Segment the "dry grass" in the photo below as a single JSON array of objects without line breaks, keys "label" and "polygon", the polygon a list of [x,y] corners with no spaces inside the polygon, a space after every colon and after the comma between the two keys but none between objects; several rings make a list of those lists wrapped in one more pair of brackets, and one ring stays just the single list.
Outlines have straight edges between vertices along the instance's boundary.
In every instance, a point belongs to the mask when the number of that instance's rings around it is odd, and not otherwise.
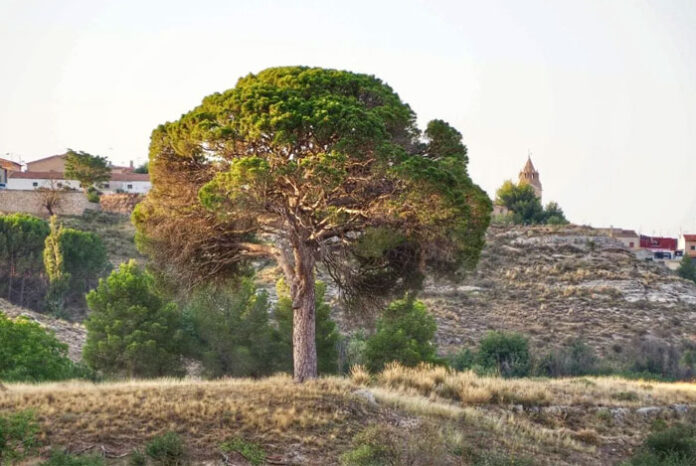
[{"label": "dry grass", "polygon": [[[417,436],[423,426],[434,426],[443,438],[433,440],[464,445],[467,451],[498,451],[518,457],[534,457],[537,464],[611,464],[625,458],[646,434],[656,416],[669,420],[677,415],[671,404],[696,405],[696,385],[684,383],[661,383],[626,380],[614,377],[554,379],[506,379],[454,372],[441,367],[426,366],[408,368],[393,364],[375,376],[356,366],[351,378],[325,378],[298,386],[287,376],[276,376],[261,380],[235,379],[208,381],[164,379],[93,384],[82,382],[39,384],[8,384],[0,394],[0,412],[32,409],[40,422],[44,445],[69,447],[74,451],[91,448],[119,455],[141,447],[155,436],[171,430],[181,434],[196,461],[219,459],[218,447],[226,438],[239,437],[262,446],[269,455],[294,464],[335,464],[339,455],[349,447],[352,437],[370,424],[388,424]],[[637,413],[636,408],[653,405],[665,411],[649,417]],[[378,403],[374,405],[354,393],[359,388],[370,390]]]},{"label": "dry grass", "polygon": [[342,379],[325,379],[296,386],[288,376],[277,376],[261,380],[233,379],[206,382],[187,380],[160,380],[94,384],[75,382],[33,385],[9,384],[6,391],[0,392],[0,411],[32,409],[41,423],[45,443],[79,449],[91,445],[102,446],[112,453],[124,453],[144,444],[153,437],[168,431],[178,431],[198,458],[217,457],[216,451],[223,440],[232,436],[239,436],[263,445],[270,454],[284,454],[291,450],[316,458],[323,458],[342,448],[369,418],[377,418],[376,409],[350,395],[351,385]]},{"label": "dry grass", "polygon": [[[479,376],[472,372],[456,372],[440,366],[422,365],[416,368],[409,368],[392,362],[377,378],[379,385],[408,394],[416,394],[436,399],[444,399],[458,402],[465,405],[508,405],[541,406],[555,405],[588,407],[595,406],[625,407],[650,406],[665,406],[673,404],[696,404],[696,384],[685,382],[674,383],[648,382],[641,380],[629,380],[618,377],[593,377],[546,379],[506,379],[498,377]],[[621,393],[631,393],[631,396],[616,396]]]}]

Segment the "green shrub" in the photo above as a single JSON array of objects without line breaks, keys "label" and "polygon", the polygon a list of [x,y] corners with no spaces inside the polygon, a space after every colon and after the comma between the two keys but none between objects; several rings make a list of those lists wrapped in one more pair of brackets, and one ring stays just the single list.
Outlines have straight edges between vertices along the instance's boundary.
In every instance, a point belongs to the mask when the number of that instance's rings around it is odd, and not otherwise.
[{"label": "green shrub", "polygon": [[38,444],[37,436],[39,431],[38,424],[32,411],[23,411],[15,413],[0,416],[0,464],[12,464],[21,460],[28,455],[32,453]]},{"label": "green shrub", "polygon": [[192,354],[203,363],[205,374],[210,377],[232,376],[239,377],[268,375],[279,369],[279,356],[284,350],[279,348],[275,329],[270,325],[268,296],[266,292],[257,292],[252,280],[244,280],[237,289],[221,288],[207,288],[198,292],[183,310],[185,325],[193,341]]},{"label": "green shrub", "polygon": [[147,466],[147,457],[142,451],[138,450],[133,450],[128,460],[128,466]]},{"label": "green shrub", "polygon": [[255,466],[265,463],[266,459],[266,454],[262,447],[252,442],[248,442],[240,438],[236,437],[227,441],[221,445],[221,450],[226,453],[232,452],[236,452],[242,455],[250,463]]},{"label": "green shrub", "polygon": [[[323,282],[316,281],[315,286],[315,310],[316,314],[315,331],[315,336],[317,355],[317,367],[320,374],[336,373],[338,369],[338,348],[339,334],[335,322],[331,319],[330,306],[324,301],[326,286]],[[283,280],[280,280],[277,287],[278,291],[278,301],[274,309],[274,316],[278,326],[280,345],[280,351],[279,355],[282,359],[282,368],[289,372],[293,372],[292,348],[293,322],[292,300],[290,299],[288,290]]]},{"label": "green shrub", "polygon": [[91,368],[109,375],[123,375],[131,377],[155,377],[169,375],[183,375],[182,355],[184,343],[181,316],[174,304],[164,300],[156,291],[153,277],[148,273],[140,270],[134,261],[123,264],[107,278],[99,281],[99,286],[87,295],[87,302],[92,312],[86,322],[87,340],[83,351],[84,359]]},{"label": "green shrub", "polygon": [[100,201],[100,193],[94,186],[90,186],[87,191],[86,196],[88,202],[93,203],[99,203]]},{"label": "green shrub", "polygon": [[73,455],[61,450],[54,450],[51,454],[50,459],[41,464],[45,466],[101,466],[105,465],[104,459],[97,455]]},{"label": "green shrub", "polygon": [[671,427],[659,429],[650,434],[645,440],[643,444],[636,454],[627,464],[637,466],[660,465],[666,465],[683,466],[696,464],[696,429],[693,425],[677,424]]},{"label": "green shrub", "polygon": [[76,366],[67,356],[67,345],[58,341],[53,333],[48,332],[37,323],[30,321],[23,317],[14,320],[10,319],[0,312],[0,380],[9,381],[17,381],[36,382],[54,380],[64,380],[82,375]]},{"label": "green shrub", "polygon": [[173,432],[168,432],[160,436],[153,438],[146,446],[146,453],[158,464],[165,466],[178,466],[188,464],[186,448],[182,440],[179,435]]},{"label": "green shrub", "polygon": [[346,373],[350,372],[351,368],[355,366],[366,366],[367,337],[364,331],[361,329],[343,341],[346,343],[344,345],[345,351],[342,372]]},{"label": "green shrub", "polygon": [[552,351],[544,357],[539,367],[540,375],[545,375],[553,377],[570,376],[581,376],[599,373],[598,359],[593,349],[581,340],[576,340],[568,346]]},{"label": "green shrub", "polygon": [[530,366],[530,357],[527,339],[520,334],[503,332],[491,331],[485,335],[479,344],[479,348],[477,356],[477,362],[485,369],[491,369],[497,371],[502,377],[522,377],[529,374]]},{"label": "green shrub", "polygon": [[389,426],[379,425],[373,425],[368,427],[356,435],[352,441],[352,448],[340,456],[340,463],[344,466],[378,466],[397,465],[401,464],[401,457],[395,429]]},{"label": "green shrub", "polygon": [[691,281],[696,282],[696,260],[694,260],[686,254],[682,257],[679,268],[677,270],[678,275],[683,278]]},{"label": "green shrub", "polygon": [[393,301],[387,308],[377,323],[376,333],[367,340],[365,355],[368,369],[375,372],[381,371],[388,362],[396,361],[406,366],[417,366],[420,362],[441,363],[436,354],[436,346],[434,342],[436,327],[435,321],[421,301],[415,300],[413,296],[409,296],[404,299]]},{"label": "green shrub", "polygon": [[476,361],[476,357],[475,353],[468,348],[462,348],[455,353],[451,354],[447,359],[447,361],[450,367],[458,371],[463,371],[472,369],[474,366]]},{"label": "green shrub", "polygon": [[525,458],[519,458],[496,452],[488,452],[477,456],[473,463],[473,466],[531,466],[535,463],[531,459]]}]

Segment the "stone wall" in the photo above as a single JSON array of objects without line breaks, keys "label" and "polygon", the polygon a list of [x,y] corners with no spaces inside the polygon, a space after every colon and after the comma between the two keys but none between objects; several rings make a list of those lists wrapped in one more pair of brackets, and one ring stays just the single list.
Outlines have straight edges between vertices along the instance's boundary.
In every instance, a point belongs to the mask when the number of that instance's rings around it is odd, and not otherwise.
[{"label": "stone wall", "polygon": [[[28,190],[0,190],[0,212],[20,212],[43,216],[48,216],[48,212],[42,205],[42,193],[38,191]],[[53,212],[59,215],[82,215],[85,210],[100,210],[99,204],[88,202],[84,193],[80,192],[62,192],[60,204]]]},{"label": "stone wall", "polygon": [[129,193],[122,193],[120,194],[103,194],[100,198],[100,203],[102,211],[124,214],[130,214],[138,203],[144,198],[145,195]]}]

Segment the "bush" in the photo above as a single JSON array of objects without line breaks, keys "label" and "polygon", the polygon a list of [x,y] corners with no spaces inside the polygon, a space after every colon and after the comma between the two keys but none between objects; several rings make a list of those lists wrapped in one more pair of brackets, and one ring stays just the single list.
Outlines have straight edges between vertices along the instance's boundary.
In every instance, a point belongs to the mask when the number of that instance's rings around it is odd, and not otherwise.
[{"label": "bush", "polygon": [[476,356],[474,352],[467,348],[462,348],[457,352],[450,355],[449,356],[447,361],[450,367],[458,371],[462,371],[469,370],[473,368],[476,360]]},{"label": "bush", "polygon": [[527,339],[520,334],[503,332],[491,331],[485,335],[480,342],[477,357],[477,362],[485,369],[494,370],[504,377],[522,377],[529,374],[530,366],[530,357]]},{"label": "bush", "polygon": [[396,434],[395,429],[389,426],[373,425],[368,427],[356,435],[352,441],[352,449],[344,453],[340,457],[340,463],[345,466],[356,466],[397,465],[401,464],[401,456],[398,443],[396,439]]},{"label": "bush", "polygon": [[160,436],[154,438],[146,445],[146,453],[158,464],[165,466],[180,466],[188,463],[186,449],[179,435],[173,432],[168,432]]},{"label": "bush", "polygon": [[0,464],[13,464],[20,461],[32,452],[38,444],[37,436],[39,431],[39,428],[34,415],[30,410],[2,416],[0,416]]},{"label": "bush", "polygon": [[661,340],[650,338],[643,339],[635,339],[632,343],[626,356],[629,360],[630,365],[629,370],[635,373],[645,373],[665,379],[669,380],[677,379],[683,377],[687,368],[681,366],[682,354],[679,348],[675,345]]},{"label": "bush", "polygon": [[275,329],[270,324],[268,295],[264,292],[257,292],[252,280],[245,280],[236,290],[209,288],[199,291],[184,309],[184,320],[193,340],[192,354],[202,361],[206,375],[210,377],[233,376],[237,377],[248,376],[257,377],[270,374],[279,369],[278,355],[284,350],[279,348]]},{"label": "bush", "polygon": [[693,425],[677,424],[671,427],[658,430],[652,433],[647,437],[635,456],[626,464],[631,465],[640,466],[657,465],[666,465],[683,466],[696,464],[696,429]]},{"label": "bush", "polygon": [[87,191],[86,196],[88,202],[93,203],[99,203],[100,201],[100,193],[94,186],[90,186]]},{"label": "bush", "polygon": [[696,260],[694,260],[686,254],[682,258],[679,268],[677,270],[677,274],[682,278],[696,282]]},{"label": "bush", "polygon": [[[339,335],[336,325],[331,318],[330,307],[325,301],[326,285],[318,280],[315,284],[315,310],[316,314],[315,333],[317,356],[317,367],[320,374],[334,373],[338,372],[338,347]],[[293,320],[292,301],[289,296],[288,290],[283,280],[280,280],[277,287],[279,298],[273,313],[278,326],[280,345],[280,350],[279,354],[282,359],[281,367],[288,372],[293,372]]]},{"label": "bush", "polygon": [[365,354],[368,369],[374,372],[381,371],[388,362],[396,361],[406,366],[413,367],[422,362],[437,363],[443,362],[436,355],[437,348],[434,342],[436,327],[435,319],[428,312],[424,304],[412,296],[408,296],[404,299],[393,301],[384,312],[383,316],[378,320],[376,333],[368,339]]},{"label": "bush", "polygon": [[51,454],[50,459],[42,464],[45,466],[101,466],[105,465],[104,459],[97,455],[73,455],[63,451],[55,450]]},{"label": "bush", "polygon": [[99,286],[87,295],[87,302],[92,312],[86,322],[87,340],[83,352],[84,359],[91,368],[109,375],[125,375],[129,377],[156,377],[168,375],[183,375],[182,353],[184,344],[181,317],[174,304],[166,301],[155,291],[154,278],[149,274],[139,269],[134,261],[123,264],[107,278],[99,281]]},{"label": "bush", "polygon": [[21,317],[15,320],[10,319],[0,312],[0,380],[34,382],[69,379],[79,375],[77,367],[67,356],[67,345],[58,341],[53,333],[49,333],[38,324]]},{"label": "bush", "polygon": [[545,375],[553,377],[570,376],[581,376],[599,373],[598,363],[599,361],[593,349],[581,340],[574,340],[570,345],[551,352],[545,356],[541,362],[539,369],[541,375]]},{"label": "bush", "polygon": [[240,438],[234,438],[220,445],[223,452],[236,452],[243,456],[250,463],[255,466],[265,463],[266,459],[266,454],[262,447],[252,442],[249,442]]}]

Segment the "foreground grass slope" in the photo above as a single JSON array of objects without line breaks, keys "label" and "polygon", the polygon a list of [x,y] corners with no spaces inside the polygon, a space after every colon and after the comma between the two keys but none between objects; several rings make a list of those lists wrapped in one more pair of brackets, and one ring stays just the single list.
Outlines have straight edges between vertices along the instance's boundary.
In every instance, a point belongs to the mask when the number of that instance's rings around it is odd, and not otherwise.
[{"label": "foreground grass slope", "polygon": [[[551,380],[505,379],[452,372],[437,367],[405,368],[393,365],[374,378],[357,369],[351,378],[326,378],[296,386],[286,375],[257,380],[227,379],[209,382],[167,379],[95,384],[76,382],[32,385],[10,384],[0,391],[0,414],[31,409],[40,421],[42,446],[37,455],[47,455],[51,447],[64,447],[73,452],[93,452],[105,455],[109,461],[121,462],[135,449],[142,449],[151,438],[169,431],[177,432],[184,440],[192,462],[222,462],[221,444],[232,437],[262,446],[269,461],[278,464],[338,464],[338,456],[352,448],[351,438],[371,424],[398,432],[399,448],[408,449],[416,464],[490,464],[503,458],[530,459],[526,464],[614,464],[630,455],[658,418],[666,422],[689,420],[696,405],[696,386],[684,383],[658,383],[609,378],[575,378]],[[245,464],[241,456],[235,464]]]}]

